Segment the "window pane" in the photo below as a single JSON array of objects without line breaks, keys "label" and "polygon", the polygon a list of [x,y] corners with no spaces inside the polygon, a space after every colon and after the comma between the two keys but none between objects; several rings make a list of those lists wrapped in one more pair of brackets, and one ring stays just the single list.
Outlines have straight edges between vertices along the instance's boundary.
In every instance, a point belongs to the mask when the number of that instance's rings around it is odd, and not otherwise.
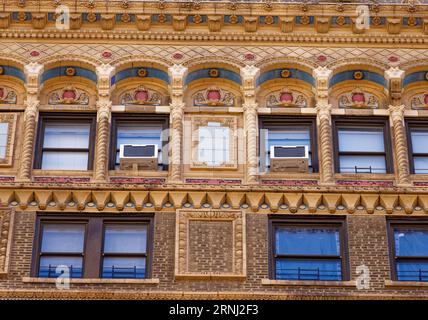
[{"label": "window pane", "polygon": [[386,173],[386,162],[384,156],[340,156],[340,172],[343,173]]},{"label": "window pane", "polygon": [[61,275],[63,268],[56,270],[57,266],[66,266],[69,268],[68,273],[72,278],[78,278],[82,277],[82,267],[83,257],[48,257],[44,256],[46,257],[41,257],[40,262],[39,273],[39,277],[57,277]]},{"label": "window pane", "polygon": [[42,239],[41,252],[46,253],[46,252],[71,253],[79,253],[83,251],[84,241],[85,226],[76,224],[43,224],[43,234]]},{"label": "window pane", "polygon": [[107,225],[105,230],[105,234],[104,253],[139,253],[143,254],[146,253],[147,243],[147,225]]},{"label": "window pane", "polygon": [[428,153],[428,142],[427,144],[428,138],[428,131],[413,131],[411,132],[411,136],[412,148],[414,153]]},{"label": "window pane", "polygon": [[416,174],[428,174],[428,157],[414,157],[414,169]]},{"label": "window pane", "polygon": [[105,257],[103,265],[103,278],[144,278],[146,271],[146,258],[117,258]]},{"label": "window pane", "polygon": [[307,260],[285,259],[278,259],[276,262],[276,279],[293,280],[321,280],[327,281],[342,280],[341,261],[339,260]]},{"label": "window pane", "polygon": [[162,125],[153,126],[119,125],[117,129],[117,143],[118,149],[121,144],[156,144],[160,149],[162,145]]},{"label": "window pane", "polygon": [[41,169],[50,170],[88,170],[88,152],[64,152],[44,151],[42,158],[42,165]]},{"label": "window pane", "polygon": [[428,281],[428,262],[397,262],[397,279],[400,281]]},{"label": "window pane", "polygon": [[339,151],[344,152],[356,151],[369,152],[384,152],[384,139],[383,130],[379,129],[373,130],[361,130],[339,129]]},{"label": "window pane", "polygon": [[291,227],[289,228],[278,228],[276,231],[276,253],[281,254],[294,255],[292,254],[309,255],[340,255],[340,243],[339,230],[335,229],[305,228]]},{"label": "window pane", "polygon": [[7,146],[8,127],[8,123],[0,123],[0,147],[3,147]]},{"label": "window pane", "polygon": [[0,159],[4,159],[6,156],[6,147],[0,147]]},{"label": "window pane", "polygon": [[200,162],[205,162],[211,166],[217,166],[229,161],[229,137],[230,131],[228,127],[220,127],[218,123],[214,123],[208,126],[199,128],[199,143],[198,158]]},{"label": "window pane", "polygon": [[400,257],[407,256],[428,256],[428,230],[405,230],[402,229],[394,231],[395,246],[396,256]]},{"label": "window pane", "polygon": [[45,128],[44,141],[43,148],[88,148],[89,146],[90,124],[74,124],[64,123],[62,124],[47,124]]}]

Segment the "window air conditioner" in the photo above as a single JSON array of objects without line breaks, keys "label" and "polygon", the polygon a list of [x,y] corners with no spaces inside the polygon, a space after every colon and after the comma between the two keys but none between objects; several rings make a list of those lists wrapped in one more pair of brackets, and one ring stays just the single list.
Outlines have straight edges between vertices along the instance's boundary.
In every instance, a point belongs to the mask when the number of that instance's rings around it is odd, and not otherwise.
[{"label": "window air conditioner", "polygon": [[270,168],[271,172],[285,172],[304,173],[308,173],[308,165],[309,155],[307,146],[270,146]]},{"label": "window air conditioner", "polygon": [[157,170],[158,168],[158,146],[153,144],[149,145],[133,144],[125,144],[120,146],[120,170]]}]

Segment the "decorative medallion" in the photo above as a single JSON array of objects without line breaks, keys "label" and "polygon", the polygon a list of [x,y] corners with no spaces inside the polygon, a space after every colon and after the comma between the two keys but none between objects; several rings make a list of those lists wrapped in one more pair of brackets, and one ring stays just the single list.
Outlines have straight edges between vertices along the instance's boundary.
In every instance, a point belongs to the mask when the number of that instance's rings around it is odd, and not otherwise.
[{"label": "decorative medallion", "polygon": [[409,17],[407,21],[408,26],[411,26],[412,27],[417,25],[417,21],[415,17]]},{"label": "decorative medallion", "polygon": [[101,54],[103,58],[108,59],[112,57],[112,53],[108,51],[105,51]]},{"label": "decorative medallion", "polygon": [[341,95],[338,100],[339,104],[339,108],[366,108],[379,109],[379,102],[377,98],[372,94],[364,92],[361,88],[356,88],[351,92]]},{"label": "decorative medallion", "polygon": [[172,57],[177,60],[179,60],[183,58],[183,54],[181,53],[178,52],[174,53]]},{"label": "decorative medallion", "polygon": [[96,22],[97,18],[96,14],[92,12],[90,12],[89,14],[88,12],[87,18],[88,22],[92,23]]},{"label": "decorative medallion", "polygon": [[4,73],[4,69],[1,65],[0,67],[0,75],[3,75]]},{"label": "decorative medallion", "polygon": [[167,19],[165,14],[159,14],[158,19],[159,23],[165,23]]},{"label": "decorative medallion", "polygon": [[306,16],[301,16],[300,21],[302,25],[308,25],[310,23],[310,19],[309,16],[304,15]]},{"label": "decorative medallion", "polygon": [[363,72],[361,71],[355,71],[353,74],[353,78],[356,80],[362,80],[364,76]]},{"label": "decorative medallion", "polygon": [[131,17],[129,13],[124,13],[123,15],[122,13],[121,20],[124,23],[129,23],[131,21]]},{"label": "decorative medallion", "polygon": [[304,108],[308,106],[307,99],[304,95],[299,92],[291,90],[287,88],[283,88],[281,91],[274,92],[267,97],[266,106],[269,107],[293,107]]},{"label": "decorative medallion", "polygon": [[239,20],[237,15],[231,15],[229,18],[229,22],[232,24],[234,24],[238,23]]},{"label": "decorative medallion", "polygon": [[202,21],[202,16],[199,14],[195,14],[193,17],[193,23],[198,24],[200,24]]},{"label": "decorative medallion", "polygon": [[209,71],[209,75],[211,78],[215,78],[219,77],[219,70],[217,69],[210,69]]},{"label": "decorative medallion", "polygon": [[336,19],[336,24],[340,26],[341,26],[345,25],[346,21],[346,18],[343,16],[338,16]]},{"label": "decorative medallion", "polygon": [[199,91],[193,96],[193,100],[194,106],[229,106],[231,107],[235,105],[235,96],[230,92],[213,86],[208,88],[209,89]]},{"label": "decorative medallion", "polygon": [[398,62],[399,60],[399,58],[395,56],[390,56],[389,58],[388,56],[388,61],[391,62]]},{"label": "decorative medallion", "polygon": [[71,86],[67,86],[64,89],[55,91],[51,94],[48,101],[49,105],[60,105],[64,104],[87,105],[89,104],[89,95],[85,92],[81,90],[75,88]]},{"label": "decorative medallion", "polygon": [[16,104],[17,102],[17,96],[15,92],[9,88],[4,87],[0,87],[0,104]]},{"label": "decorative medallion", "polygon": [[141,77],[147,77],[148,72],[147,71],[146,69],[142,68],[140,68],[137,72],[138,76]]},{"label": "decorative medallion", "polygon": [[122,0],[121,7],[124,9],[128,9],[130,7],[129,0]]},{"label": "decorative medallion", "polygon": [[72,67],[67,67],[65,70],[65,74],[68,76],[75,76],[76,74],[76,69]]},{"label": "decorative medallion", "polygon": [[266,16],[265,19],[265,24],[270,25],[274,23],[274,17],[270,15],[268,16]]},{"label": "decorative medallion", "polygon": [[427,92],[423,94],[419,94],[415,96],[411,99],[411,108],[414,109],[428,109],[428,92]]},{"label": "decorative medallion", "polygon": [[33,57],[37,57],[41,54],[37,51],[34,50],[30,52],[30,56]]},{"label": "decorative medallion", "polygon": [[145,88],[144,86],[140,86],[128,92],[125,92],[120,100],[122,105],[151,105],[156,106],[162,104],[162,96],[159,92]]},{"label": "decorative medallion", "polygon": [[375,26],[379,26],[381,23],[381,18],[378,16],[374,16],[372,19],[372,25]]},{"label": "decorative medallion", "polygon": [[18,20],[18,21],[23,22],[27,20],[27,14],[24,12],[19,12],[17,16]]},{"label": "decorative medallion", "polygon": [[425,74],[425,78],[428,82],[428,72],[426,72]]},{"label": "decorative medallion", "polygon": [[291,73],[289,69],[283,69],[281,72],[281,77],[284,78],[289,78],[291,75]]},{"label": "decorative medallion", "polygon": [[244,56],[245,60],[251,61],[255,60],[255,54],[251,53],[246,53]]}]

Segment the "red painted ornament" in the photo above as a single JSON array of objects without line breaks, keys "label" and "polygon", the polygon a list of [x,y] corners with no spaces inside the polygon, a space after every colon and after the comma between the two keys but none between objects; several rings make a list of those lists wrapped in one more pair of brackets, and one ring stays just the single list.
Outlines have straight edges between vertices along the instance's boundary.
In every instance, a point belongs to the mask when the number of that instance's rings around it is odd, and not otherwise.
[{"label": "red painted ornament", "polygon": [[76,98],[76,94],[75,91],[71,90],[65,90],[63,93],[62,98],[65,100],[73,100]]},{"label": "red painted ornament", "polygon": [[3,98],[4,96],[4,89],[0,87],[0,98]]},{"label": "red painted ornament", "polygon": [[112,54],[111,52],[105,51],[102,53],[102,57],[106,59],[111,58]]},{"label": "red painted ornament", "polygon": [[424,97],[424,103],[428,105],[428,94],[425,94]]},{"label": "red painted ornament", "polygon": [[36,57],[40,55],[40,53],[39,52],[34,50],[35,51],[31,51],[30,54],[31,57]]},{"label": "red painted ornament", "polygon": [[365,97],[363,93],[354,93],[352,96],[352,102],[357,103],[364,103],[365,101]]},{"label": "red painted ornament", "polygon": [[318,61],[321,62],[325,62],[327,59],[328,58],[324,55],[319,55],[317,58]]},{"label": "red painted ornament", "polygon": [[292,93],[288,92],[282,92],[280,95],[280,102],[284,103],[288,103],[293,101],[293,97]]},{"label": "red painted ornament", "polygon": [[390,56],[388,59],[388,61],[392,62],[396,62],[400,59],[398,57],[394,56]]},{"label": "red painted ornament", "polygon": [[148,97],[148,92],[145,90],[139,90],[135,93],[134,98],[136,101],[140,101],[144,102],[147,101],[149,96]]},{"label": "red painted ornament", "polygon": [[245,59],[250,61],[255,60],[255,54],[251,53],[246,53],[244,56]]},{"label": "red painted ornament", "polygon": [[210,101],[219,101],[221,97],[221,95],[219,91],[220,90],[209,90],[207,95],[207,99]]},{"label": "red painted ornament", "polygon": [[183,54],[182,54],[178,52],[173,54],[173,58],[178,60],[183,58]]}]

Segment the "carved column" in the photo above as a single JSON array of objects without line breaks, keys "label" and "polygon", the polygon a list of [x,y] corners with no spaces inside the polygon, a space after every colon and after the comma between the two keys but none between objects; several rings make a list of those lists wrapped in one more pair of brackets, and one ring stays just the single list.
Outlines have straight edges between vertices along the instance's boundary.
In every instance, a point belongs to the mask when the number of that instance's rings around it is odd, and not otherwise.
[{"label": "carved column", "polygon": [[38,120],[39,103],[38,94],[40,82],[40,77],[43,71],[43,65],[36,63],[27,64],[24,69],[27,81],[26,86],[26,98],[24,102],[26,108],[24,114],[24,125],[23,140],[19,170],[17,178],[18,181],[31,181],[33,159],[34,149],[34,145],[36,137],[37,124]]},{"label": "carved column", "polygon": [[258,161],[257,150],[258,128],[257,123],[257,111],[258,105],[256,99],[256,80],[260,70],[253,66],[247,66],[241,69],[241,76],[243,85],[242,88],[244,100],[243,104],[245,127],[244,125],[246,140],[247,159],[246,166],[246,182],[250,184],[257,183],[258,181],[258,169],[259,165]]},{"label": "carved column", "polygon": [[320,166],[320,183],[325,185],[334,184],[335,182],[334,178],[333,159],[332,132],[331,110],[332,106],[328,102],[329,87],[328,86],[332,71],[324,67],[319,67],[313,71],[313,75],[316,81],[316,99],[317,123],[319,144]]},{"label": "carved column", "polygon": [[110,82],[111,76],[115,68],[108,64],[104,64],[97,67],[96,71],[98,80],[98,98],[96,106],[97,106],[97,121],[96,142],[94,170],[94,176],[93,178],[95,182],[107,182],[108,163],[109,143],[109,138],[111,119],[111,109],[112,103],[110,99]]},{"label": "carved column", "polygon": [[390,101],[389,111],[390,113],[390,121],[394,153],[396,173],[396,182],[398,186],[407,186],[411,185],[408,153],[407,138],[404,120],[404,113],[405,107],[402,103],[401,99],[402,95],[402,82],[405,72],[397,68],[392,67],[385,72],[385,77],[388,81]]},{"label": "carved column", "polygon": [[170,157],[169,180],[173,183],[182,183],[182,168],[183,166],[182,159],[183,131],[184,123],[183,125],[184,117],[184,79],[187,73],[187,68],[181,65],[175,65],[169,68],[169,73],[171,80],[170,92],[171,94],[171,101],[170,108],[171,106],[170,121],[171,125],[170,136]]}]

